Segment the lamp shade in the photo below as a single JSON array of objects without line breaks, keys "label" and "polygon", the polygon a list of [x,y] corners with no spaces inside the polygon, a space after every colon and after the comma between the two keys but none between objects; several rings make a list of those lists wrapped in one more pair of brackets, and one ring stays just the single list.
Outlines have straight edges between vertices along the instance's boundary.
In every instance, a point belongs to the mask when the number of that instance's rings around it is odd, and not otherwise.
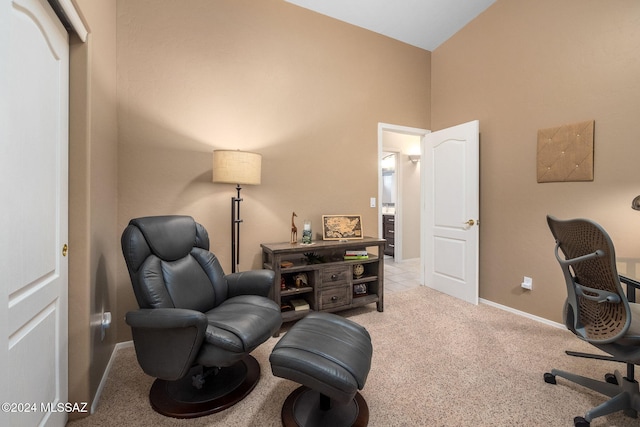
[{"label": "lamp shade", "polygon": [[212,181],[216,183],[246,184],[253,185],[259,185],[261,181],[261,155],[256,153],[228,150],[215,150],[213,153],[213,174]]}]

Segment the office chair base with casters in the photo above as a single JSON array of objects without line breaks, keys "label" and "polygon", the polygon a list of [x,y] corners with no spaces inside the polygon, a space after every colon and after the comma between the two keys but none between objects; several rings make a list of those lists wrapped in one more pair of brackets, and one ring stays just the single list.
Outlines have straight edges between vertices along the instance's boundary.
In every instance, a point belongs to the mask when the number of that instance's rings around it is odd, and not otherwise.
[{"label": "office chair base with casters", "polygon": [[551,384],[556,384],[556,377],[564,378],[572,382],[612,398],[587,412],[584,417],[574,417],[574,427],[588,427],[593,419],[619,411],[623,411],[626,416],[633,418],[637,418],[637,413],[640,409],[640,390],[638,382],[622,376],[620,372],[616,370],[614,374],[605,374],[605,382],[559,370],[554,369],[549,373],[545,373],[544,378],[545,382]]},{"label": "office chair base with casters", "polygon": [[234,405],[246,397],[254,388],[258,382],[260,375],[260,368],[256,359],[249,355],[229,367],[212,369],[204,372],[201,366],[194,367],[184,378],[174,381],[156,379],[151,388],[149,395],[151,405],[156,412],[174,418],[194,418],[208,415],[222,411]]}]

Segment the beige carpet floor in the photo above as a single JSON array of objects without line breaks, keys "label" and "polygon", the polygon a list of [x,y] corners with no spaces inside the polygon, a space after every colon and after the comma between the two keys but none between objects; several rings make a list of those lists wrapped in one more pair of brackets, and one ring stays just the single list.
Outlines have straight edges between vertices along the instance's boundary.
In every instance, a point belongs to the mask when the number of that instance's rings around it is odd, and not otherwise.
[{"label": "beige carpet floor", "polygon": [[[374,305],[340,313],[366,327],[372,336],[374,348],[372,367],[362,394],[370,409],[370,427],[403,426],[573,426],[573,417],[604,401],[603,397],[559,378],[556,386],[543,382],[543,373],[554,367],[599,378],[616,369],[624,370],[623,364],[574,358],[564,355],[564,349],[591,352],[595,349],[568,332],[486,305],[473,306],[425,287],[385,295],[385,312],[377,312]],[[246,399],[224,412],[193,420],[178,420],[165,417],[153,411],[148,402],[148,392],[153,379],[145,375],[138,366],[133,348],[119,350],[108,378],[95,414],[69,423],[70,427],[97,426],[280,426],[280,408],[287,395],[298,386],[294,382],[274,377],[271,373],[268,357],[278,338],[272,338],[252,353],[261,365],[261,381]],[[617,414],[593,420],[591,426],[640,426],[640,421]]]}]

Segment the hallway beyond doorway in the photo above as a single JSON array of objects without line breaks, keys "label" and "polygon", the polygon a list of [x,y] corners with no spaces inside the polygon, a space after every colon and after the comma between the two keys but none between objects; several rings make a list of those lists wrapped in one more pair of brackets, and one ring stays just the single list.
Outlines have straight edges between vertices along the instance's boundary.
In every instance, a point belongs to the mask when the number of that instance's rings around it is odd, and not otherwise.
[{"label": "hallway beyond doorway", "polygon": [[420,286],[420,259],[416,258],[405,260],[401,262],[397,262],[391,257],[385,255],[384,270],[384,288],[386,293],[396,292],[411,289]]}]

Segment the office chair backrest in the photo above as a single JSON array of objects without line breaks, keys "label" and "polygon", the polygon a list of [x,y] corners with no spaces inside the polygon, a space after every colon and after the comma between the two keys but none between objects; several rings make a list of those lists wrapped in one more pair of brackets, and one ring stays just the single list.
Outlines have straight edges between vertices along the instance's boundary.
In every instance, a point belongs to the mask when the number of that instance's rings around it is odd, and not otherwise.
[{"label": "office chair backrest", "polygon": [[[580,337],[594,344],[604,344],[613,342],[624,335],[629,327],[631,319],[629,305],[622,288],[616,268],[614,245],[604,229],[594,222],[586,219],[559,220],[547,215],[547,222],[556,241],[556,257],[562,268],[566,283],[568,296],[565,311],[565,325]],[[560,257],[559,250],[564,256]]]},{"label": "office chair backrest", "polygon": [[209,250],[209,239],[206,230],[190,216],[158,216],[132,219],[124,231],[121,240],[123,253],[131,279],[135,295],[140,308],[183,308],[205,312],[217,306],[227,299],[228,285],[223,271],[216,257]]}]

